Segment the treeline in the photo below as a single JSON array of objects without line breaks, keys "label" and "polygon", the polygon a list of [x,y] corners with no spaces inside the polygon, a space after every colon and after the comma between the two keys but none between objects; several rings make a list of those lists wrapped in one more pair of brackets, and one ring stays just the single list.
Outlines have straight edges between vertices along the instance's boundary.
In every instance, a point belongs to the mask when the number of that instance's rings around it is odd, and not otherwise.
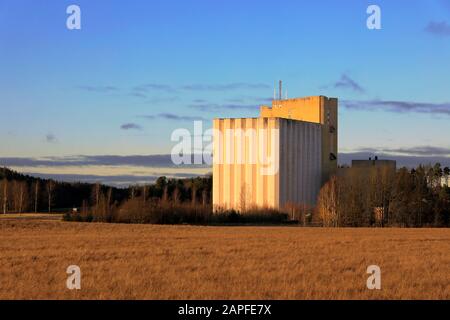
[{"label": "treeline", "polygon": [[189,202],[194,204],[201,203],[205,205],[210,203],[212,184],[212,176],[182,179],[159,177],[155,183],[146,185],[133,185],[127,188],[117,188],[100,184],[73,182],[75,183],[61,182],[50,179],[42,179],[22,174],[6,168],[0,168],[0,213],[48,212],[65,212],[70,211],[74,208],[96,212],[111,211],[111,208],[118,207],[127,201],[131,201],[135,199],[143,199],[148,203],[153,202],[159,199],[181,203]]},{"label": "treeline", "polygon": [[64,220],[69,221],[92,222],[127,223],[150,224],[195,224],[199,225],[230,224],[275,224],[288,223],[288,215],[273,209],[260,209],[248,210],[244,213],[233,210],[217,212],[213,212],[211,204],[180,202],[173,202],[171,198],[167,199],[153,199],[149,201],[145,201],[143,197],[126,200],[123,204],[106,205],[101,201],[98,206],[90,207],[83,207],[80,212],[69,212],[64,215]]},{"label": "treeline", "polygon": [[98,186],[94,186],[91,200],[85,200],[80,211],[74,212],[67,212],[64,216],[64,220],[69,221],[92,222],[133,223],[168,224],[275,224],[288,222],[288,215],[275,210],[269,209],[250,209],[243,213],[232,210],[228,211],[213,212],[211,197],[212,187],[212,176],[184,179],[169,179],[165,177],[159,177],[154,184],[148,185],[131,186],[128,190],[130,196],[124,202],[114,202],[110,190],[103,190]]},{"label": "treeline", "polygon": [[77,183],[64,183],[51,180],[39,179],[17,173],[7,169],[0,169],[0,203],[2,212],[66,212],[64,219],[74,221],[175,224],[183,223],[200,224],[229,223],[283,223],[295,221],[305,226],[350,227],[450,227],[450,188],[441,184],[442,177],[448,182],[450,170],[437,164],[433,166],[422,166],[411,170],[404,168],[395,171],[388,168],[348,168],[339,170],[340,173],[322,187],[315,208],[300,204],[290,204],[280,211],[261,208],[249,208],[244,212],[230,211],[214,212],[212,205],[212,176],[182,179],[169,179],[161,176],[154,184],[131,186],[125,189],[114,188],[99,184]]},{"label": "treeline", "polygon": [[403,168],[395,172],[386,168],[373,168],[369,169],[351,168],[346,169],[344,174],[332,178],[322,189],[319,195],[316,211],[315,219],[325,226],[334,227],[369,227],[373,226],[406,227],[450,227],[450,187],[441,184],[442,178],[448,179],[450,172],[449,167],[441,168],[440,163],[434,166],[423,166],[410,170]]},{"label": "treeline", "polygon": [[109,187],[101,185],[95,185],[87,183],[74,183],[60,182],[49,179],[43,179],[21,174],[15,171],[5,168],[0,168],[0,213],[7,213],[44,212],[65,212],[70,209],[76,207],[80,207],[85,199],[90,199],[93,189],[100,188],[103,190],[110,190],[114,197],[114,201],[122,201],[128,197],[128,190]]}]

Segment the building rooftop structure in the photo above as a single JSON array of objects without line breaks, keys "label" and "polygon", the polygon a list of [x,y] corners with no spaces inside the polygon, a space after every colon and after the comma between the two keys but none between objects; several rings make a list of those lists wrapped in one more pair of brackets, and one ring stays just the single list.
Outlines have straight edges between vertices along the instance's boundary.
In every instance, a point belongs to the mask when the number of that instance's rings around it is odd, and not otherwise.
[{"label": "building rooftop structure", "polygon": [[378,156],[373,157],[375,158],[370,158],[367,160],[352,160],[352,167],[357,168],[381,167],[388,167],[394,170],[396,170],[396,161],[394,160],[383,160],[378,158]]}]

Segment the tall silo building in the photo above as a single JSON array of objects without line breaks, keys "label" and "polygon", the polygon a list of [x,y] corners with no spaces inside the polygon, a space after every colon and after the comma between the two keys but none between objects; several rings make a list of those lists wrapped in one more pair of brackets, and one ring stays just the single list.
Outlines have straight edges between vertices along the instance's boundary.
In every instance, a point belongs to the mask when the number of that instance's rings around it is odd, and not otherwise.
[{"label": "tall silo building", "polygon": [[308,205],[314,205],[321,187],[337,170],[338,99],[321,96],[272,100],[272,106],[262,106],[260,118],[214,119],[213,181],[213,204],[215,209],[229,209],[244,210],[250,207],[262,207],[280,209],[289,203]]}]

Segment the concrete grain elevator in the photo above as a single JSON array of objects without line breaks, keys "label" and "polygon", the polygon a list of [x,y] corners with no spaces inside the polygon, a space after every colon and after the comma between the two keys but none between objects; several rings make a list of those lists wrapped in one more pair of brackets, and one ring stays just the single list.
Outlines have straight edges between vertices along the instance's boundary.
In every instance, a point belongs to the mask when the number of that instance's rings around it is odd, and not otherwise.
[{"label": "concrete grain elevator", "polygon": [[261,106],[259,118],[240,118],[214,119],[213,126],[214,131],[213,154],[213,205],[215,210],[225,210],[232,209],[244,211],[250,208],[268,208],[281,209],[289,204],[314,206],[320,189],[337,170],[338,130],[338,99],[321,96],[287,99],[281,99],[281,93],[279,99],[274,99],[271,106]]}]

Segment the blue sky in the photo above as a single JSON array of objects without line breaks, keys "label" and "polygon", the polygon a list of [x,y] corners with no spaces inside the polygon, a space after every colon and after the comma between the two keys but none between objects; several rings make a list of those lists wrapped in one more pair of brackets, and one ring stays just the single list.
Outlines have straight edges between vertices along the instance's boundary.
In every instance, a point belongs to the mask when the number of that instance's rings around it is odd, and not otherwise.
[{"label": "blue sky", "polygon": [[[169,140],[171,132],[180,127],[193,128],[192,119],[204,119],[206,127],[213,117],[257,116],[259,107],[273,95],[274,82],[282,78],[290,96],[326,95],[340,98],[339,147],[342,153],[374,152],[415,157],[450,156],[450,0],[347,1],[329,0],[314,1],[196,0],[133,1],[113,0],[66,1],[62,0],[0,0],[0,161],[15,167],[11,158],[55,158],[109,155],[121,156],[167,154],[175,144]],[[372,3],[381,7],[382,30],[368,30],[366,9]],[[68,30],[66,9],[71,3],[81,7],[81,30]],[[61,173],[61,169],[36,168],[31,163],[24,171],[52,174]],[[73,168],[66,173],[89,173]],[[120,174],[130,174],[128,165]]]}]

